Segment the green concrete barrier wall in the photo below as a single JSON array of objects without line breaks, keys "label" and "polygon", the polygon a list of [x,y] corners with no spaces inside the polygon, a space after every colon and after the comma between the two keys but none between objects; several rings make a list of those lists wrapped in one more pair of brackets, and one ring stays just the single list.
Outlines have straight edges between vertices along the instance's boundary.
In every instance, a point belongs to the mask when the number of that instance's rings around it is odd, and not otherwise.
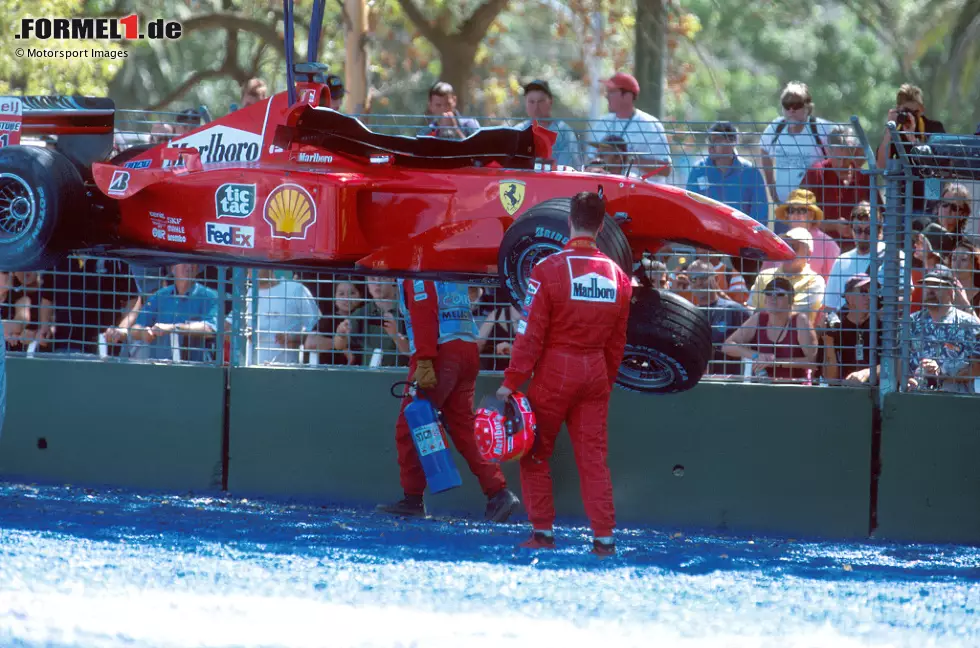
[{"label": "green concrete barrier wall", "polygon": [[980,397],[940,394],[888,394],[882,413],[881,469],[878,496],[878,526],[874,537],[898,541],[980,544]]},{"label": "green concrete barrier wall", "polygon": [[197,491],[221,488],[224,374],[221,369],[208,367],[142,365],[49,359],[8,358],[6,365],[8,390],[6,418],[0,438],[0,475],[7,479]]},{"label": "green concrete barrier wall", "polygon": [[[774,533],[815,537],[860,538],[868,534],[871,449],[871,400],[865,390],[704,383],[688,393],[660,398],[616,390],[610,409],[610,459],[619,521],[740,532]],[[229,488],[232,492],[320,498],[366,504],[398,499],[401,495],[393,438],[399,402],[388,394],[391,383],[405,378],[403,372],[364,372],[248,368],[231,370],[231,430]],[[583,517],[577,475],[567,434],[557,444],[553,466],[558,515]],[[462,488],[429,498],[429,511],[481,513],[485,501],[459,455],[454,455],[465,481]],[[478,385],[477,399],[497,388],[499,378],[483,376]],[[514,491],[520,492],[516,465],[507,465],[505,472]]]}]

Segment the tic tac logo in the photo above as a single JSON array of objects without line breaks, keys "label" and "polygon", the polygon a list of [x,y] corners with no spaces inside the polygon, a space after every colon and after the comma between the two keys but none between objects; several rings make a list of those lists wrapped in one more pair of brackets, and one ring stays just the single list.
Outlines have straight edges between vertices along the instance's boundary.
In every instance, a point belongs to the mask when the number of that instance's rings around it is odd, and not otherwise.
[{"label": "tic tac logo", "polygon": [[617,286],[615,268],[611,260],[593,257],[570,257],[567,260],[571,281],[571,299],[579,301],[614,303],[617,298]]},{"label": "tic tac logo", "polygon": [[270,193],[265,202],[263,218],[270,225],[272,238],[284,239],[306,239],[309,228],[316,222],[316,206],[310,193],[303,187],[297,184],[288,183],[279,186]]},{"label": "tic tac logo", "polygon": [[253,213],[256,203],[256,184],[245,184],[227,183],[220,186],[215,194],[215,211],[217,219],[226,218],[246,218]]},{"label": "tic tac logo", "polygon": [[244,248],[254,248],[254,228],[247,226],[240,226],[217,223],[206,223],[206,242],[209,244],[229,247]]},{"label": "tic tac logo", "polygon": [[158,18],[147,22],[145,33],[140,28],[140,18],[138,14],[131,14],[120,18],[22,18],[20,32],[15,35],[15,39],[60,40],[134,40],[142,39],[161,40],[175,40],[181,38],[182,26],[180,22]]}]

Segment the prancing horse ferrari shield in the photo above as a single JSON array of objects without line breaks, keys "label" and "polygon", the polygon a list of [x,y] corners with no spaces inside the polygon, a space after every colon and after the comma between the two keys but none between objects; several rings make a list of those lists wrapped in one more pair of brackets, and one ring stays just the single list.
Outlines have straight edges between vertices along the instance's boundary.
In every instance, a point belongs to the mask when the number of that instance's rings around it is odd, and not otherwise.
[{"label": "prancing horse ferrari shield", "polygon": [[513,215],[520,208],[523,203],[525,195],[525,184],[523,181],[511,180],[501,180],[499,183],[499,197],[502,205],[509,215]]}]

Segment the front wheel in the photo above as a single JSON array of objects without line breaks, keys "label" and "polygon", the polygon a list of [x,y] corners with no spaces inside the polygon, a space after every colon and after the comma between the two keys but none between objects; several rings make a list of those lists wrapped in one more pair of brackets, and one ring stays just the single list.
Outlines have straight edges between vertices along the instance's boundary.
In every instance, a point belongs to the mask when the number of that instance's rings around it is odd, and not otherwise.
[{"label": "front wheel", "polygon": [[634,287],[627,332],[627,343],[616,383],[625,390],[655,394],[676,393],[692,389],[703,376],[711,359],[712,351],[710,323],[704,312],[687,300],[673,293],[642,287]]}]

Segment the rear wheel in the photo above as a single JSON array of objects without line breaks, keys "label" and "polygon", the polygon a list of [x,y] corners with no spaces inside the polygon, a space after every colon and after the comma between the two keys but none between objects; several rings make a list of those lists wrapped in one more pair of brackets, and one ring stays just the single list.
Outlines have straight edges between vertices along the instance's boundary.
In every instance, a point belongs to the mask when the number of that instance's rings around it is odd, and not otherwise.
[{"label": "rear wheel", "polygon": [[63,154],[43,148],[30,146],[0,147],[0,270],[11,271],[44,270],[54,266],[67,254],[67,247],[57,237],[66,210],[79,208],[82,203],[83,189],[82,179],[74,165]]},{"label": "rear wheel", "polygon": [[626,348],[616,381],[622,388],[632,391],[657,394],[682,392],[693,388],[704,375],[712,354],[710,322],[704,312],[687,300],[675,294],[644,287],[634,287],[628,328]]},{"label": "rear wheel", "polygon": [[[540,203],[527,211],[506,231],[500,246],[498,265],[502,283],[512,304],[517,308],[521,308],[525,300],[528,281],[534,266],[545,258],[561,250],[569,239],[569,228],[568,219],[571,208],[571,198],[557,198]],[[628,241],[616,221],[607,215],[602,228],[597,237],[597,246],[628,274],[632,274],[632,253]]]}]

